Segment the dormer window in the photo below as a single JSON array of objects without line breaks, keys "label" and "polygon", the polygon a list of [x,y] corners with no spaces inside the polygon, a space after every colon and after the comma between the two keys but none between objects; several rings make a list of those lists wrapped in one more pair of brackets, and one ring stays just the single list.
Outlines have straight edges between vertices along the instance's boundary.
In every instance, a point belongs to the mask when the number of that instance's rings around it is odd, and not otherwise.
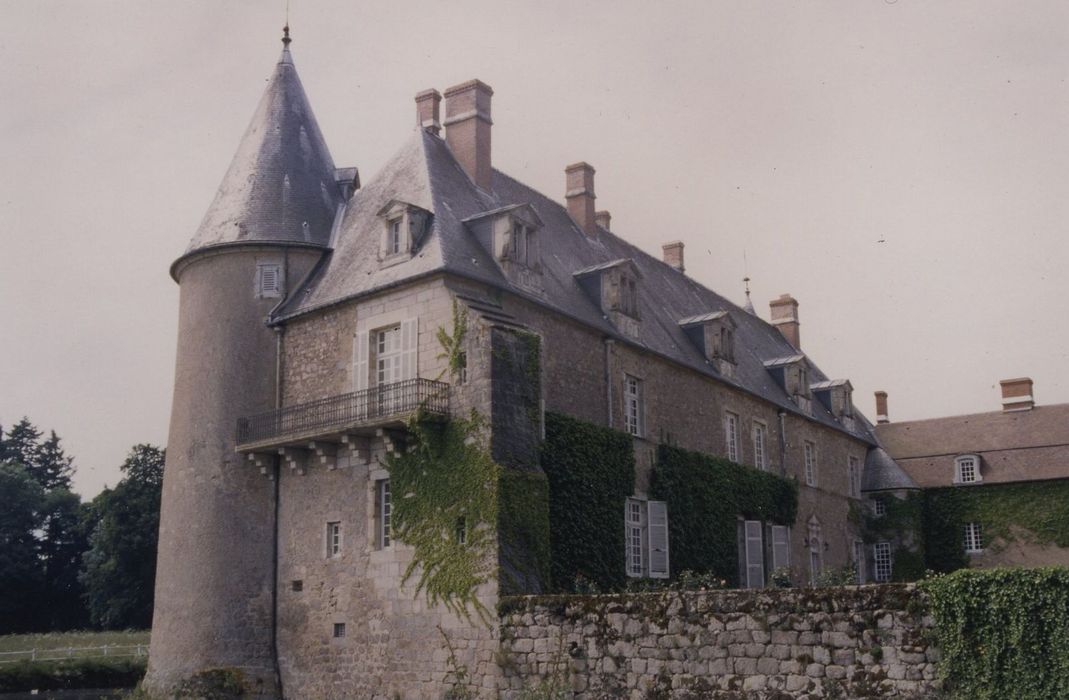
[{"label": "dormer window", "polygon": [[735,340],[734,331],[737,325],[727,311],[717,311],[681,319],[678,323],[687,337],[702,353],[707,361],[715,366],[723,374],[734,377],[735,359]]},{"label": "dormer window", "polygon": [[972,454],[958,456],[955,460],[955,474],[954,483],[959,484],[965,484],[982,483],[982,478],[980,471],[980,459],[978,455]]},{"label": "dormer window", "polygon": [[591,300],[598,305],[604,315],[623,333],[637,339],[639,332],[639,282],[641,275],[637,266],[632,259],[619,259],[582,269],[573,274],[579,285]]},{"label": "dormer window", "polygon": [[513,221],[511,236],[511,254],[509,258],[519,264],[529,267],[540,262],[532,253],[536,249],[535,245],[533,228],[520,221]]},{"label": "dormer window", "polygon": [[538,294],[542,293],[542,272],[540,230],[543,224],[535,209],[530,204],[517,204],[481,213],[462,220],[500,267],[502,272],[511,283],[528,291]]},{"label": "dormer window", "polygon": [[813,396],[839,421],[848,429],[852,431],[854,424],[852,398],[852,386],[849,380],[841,379],[817,382],[809,386]]},{"label": "dormer window", "polygon": [[383,230],[380,242],[379,260],[385,265],[390,265],[409,259],[418,248],[428,230],[431,216],[429,212],[417,206],[398,200],[391,201],[378,212],[378,216],[383,219]]},{"label": "dormer window", "polygon": [[625,274],[621,274],[619,280],[619,293],[617,305],[618,310],[634,318],[638,318],[638,295],[635,279]]},{"label": "dormer window", "polygon": [[798,354],[791,356],[765,361],[763,364],[779,385],[797,406],[807,413],[812,413],[810,390],[807,379],[808,373],[805,355]]}]

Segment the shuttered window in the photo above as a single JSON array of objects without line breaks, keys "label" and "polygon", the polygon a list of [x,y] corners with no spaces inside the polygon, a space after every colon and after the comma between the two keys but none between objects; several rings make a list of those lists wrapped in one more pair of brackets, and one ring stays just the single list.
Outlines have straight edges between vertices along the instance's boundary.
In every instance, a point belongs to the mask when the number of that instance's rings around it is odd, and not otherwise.
[{"label": "shuttered window", "polygon": [[647,516],[649,576],[653,578],[669,578],[669,549],[667,504],[662,501],[648,501],[647,506]]},{"label": "shuttered window", "polygon": [[258,274],[257,295],[261,298],[276,298],[281,296],[282,289],[281,268],[280,264],[266,264],[258,265],[257,270]]},{"label": "shuttered window", "polygon": [[634,499],[627,499],[625,506],[625,530],[627,554],[627,575],[631,577],[641,577],[644,573],[644,561],[645,539],[644,535],[645,523],[645,510],[644,505],[641,501]]},{"label": "shuttered window", "polygon": [[[360,391],[372,387],[384,387],[404,380],[416,378],[418,373],[418,319],[413,318],[369,331],[358,331],[354,338],[354,391]],[[389,391],[379,394],[382,401],[390,401]]]},{"label": "shuttered window", "polygon": [[765,583],[764,558],[763,526],[761,521],[748,520],[743,522],[743,556],[745,563],[745,585],[749,588],[755,588],[764,587]]},{"label": "shuttered window", "polygon": [[772,550],[772,566],[773,570],[790,566],[790,548],[789,527],[785,526],[774,525],[769,529],[771,530]]}]

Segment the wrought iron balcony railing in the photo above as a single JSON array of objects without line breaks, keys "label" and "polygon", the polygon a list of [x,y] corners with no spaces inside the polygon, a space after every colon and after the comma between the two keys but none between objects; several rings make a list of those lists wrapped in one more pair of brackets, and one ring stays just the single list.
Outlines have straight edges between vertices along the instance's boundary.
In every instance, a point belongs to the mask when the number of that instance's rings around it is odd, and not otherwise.
[{"label": "wrought iron balcony railing", "polygon": [[429,379],[416,378],[291,406],[239,419],[237,433],[237,444],[244,445],[321,434],[364,426],[381,425],[421,409],[430,415],[449,416],[450,385]]}]

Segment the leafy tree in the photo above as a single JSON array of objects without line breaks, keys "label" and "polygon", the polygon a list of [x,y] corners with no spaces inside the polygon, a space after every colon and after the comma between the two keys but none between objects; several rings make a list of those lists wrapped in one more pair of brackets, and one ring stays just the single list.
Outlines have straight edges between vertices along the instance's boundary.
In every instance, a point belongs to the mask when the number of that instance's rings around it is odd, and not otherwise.
[{"label": "leafy tree", "polygon": [[82,503],[79,496],[63,488],[57,488],[45,493],[42,511],[39,547],[39,556],[46,583],[41,596],[44,607],[39,616],[39,622],[49,630],[81,629],[87,626],[89,618],[79,577],[83,555],[89,548],[89,535],[93,523],[90,505]]},{"label": "leafy tree", "polygon": [[46,497],[44,491],[22,466],[12,462],[0,463],[0,592],[0,634],[28,631],[35,627],[39,596],[44,579],[38,556],[38,542],[35,534]]},{"label": "leafy tree", "polygon": [[135,446],[121,468],[124,476],[114,489],[107,489],[94,499],[92,507],[98,520],[90,538],[90,548],[83,558],[84,568],[79,578],[86,591],[86,597],[92,624],[105,628],[150,627],[152,614],[160,503],[165,451],[152,445],[141,444]]}]

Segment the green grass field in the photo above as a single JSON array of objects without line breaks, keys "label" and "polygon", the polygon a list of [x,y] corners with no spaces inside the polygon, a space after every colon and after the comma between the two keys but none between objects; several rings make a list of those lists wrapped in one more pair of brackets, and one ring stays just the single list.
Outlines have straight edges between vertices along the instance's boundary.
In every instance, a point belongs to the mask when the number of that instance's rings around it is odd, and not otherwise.
[{"label": "green grass field", "polygon": [[149,630],[137,631],[99,632],[85,631],[58,633],[7,635],[0,635],[0,652],[23,651],[33,649],[43,650],[75,647],[97,647],[107,645],[133,645],[149,643]]}]

